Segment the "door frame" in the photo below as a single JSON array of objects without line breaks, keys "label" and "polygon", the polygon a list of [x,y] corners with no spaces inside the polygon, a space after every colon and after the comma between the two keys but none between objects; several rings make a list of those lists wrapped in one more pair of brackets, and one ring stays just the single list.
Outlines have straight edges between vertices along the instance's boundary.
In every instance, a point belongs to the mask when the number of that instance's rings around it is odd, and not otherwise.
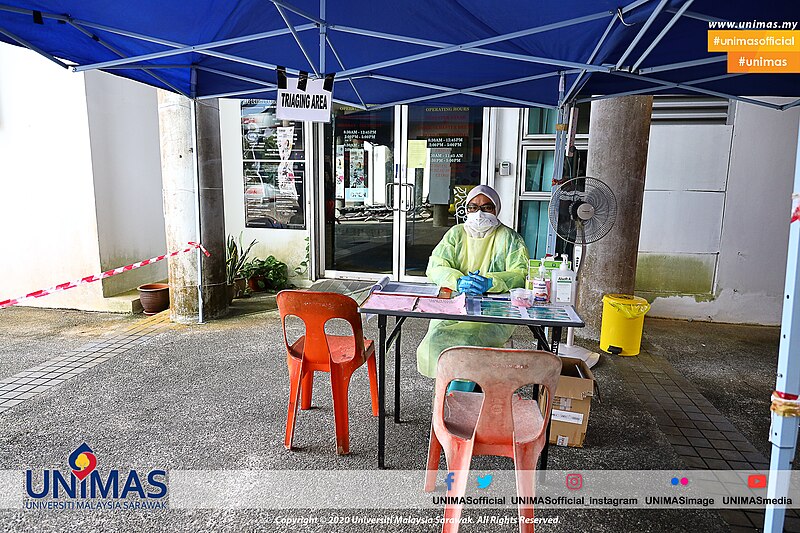
[{"label": "door frame", "polygon": [[[393,155],[395,164],[399,166],[399,176],[391,176],[395,191],[393,195],[392,242],[392,280],[424,282],[428,279],[423,276],[413,276],[405,274],[407,230],[408,226],[407,213],[413,205],[413,197],[410,203],[406,190],[411,183],[407,171],[408,105],[394,106],[394,140]],[[324,158],[324,126],[320,124],[313,124],[314,152],[313,157],[316,176],[314,183],[313,206],[311,230],[309,234],[312,280],[329,278],[349,280],[378,281],[387,274],[324,269],[326,262],[324,241],[325,237]],[[481,162],[481,184],[494,184],[494,173],[496,124],[494,118],[494,108],[483,107],[482,114]]]}]

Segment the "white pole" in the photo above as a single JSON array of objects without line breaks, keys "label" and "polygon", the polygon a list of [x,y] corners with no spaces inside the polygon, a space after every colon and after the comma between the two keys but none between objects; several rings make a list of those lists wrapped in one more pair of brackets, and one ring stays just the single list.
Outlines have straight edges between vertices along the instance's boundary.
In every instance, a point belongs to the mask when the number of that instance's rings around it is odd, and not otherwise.
[{"label": "white pole", "polygon": [[[197,101],[193,98],[191,101],[191,120],[192,140],[194,183],[195,215],[195,224],[196,238],[198,243],[202,244],[201,234],[200,189],[197,134],[197,115],[196,111]],[[197,250],[197,283],[198,305],[198,324],[204,323],[203,297],[203,269],[202,252],[199,247]]]},{"label": "white pole", "polygon": [[[800,271],[798,267],[800,260],[800,221],[792,221],[790,227],[786,274],[777,375],[775,392],[784,399],[797,400],[800,393],[800,304],[796,288],[800,285]],[[772,420],[769,439],[772,444],[772,450],[767,494],[768,498],[787,497],[793,458],[794,460],[798,434],[798,418],[793,416],[784,416],[771,412]],[[783,530],[786,507],[767,505],[766,510],[764,528],[764,532],[779,533]],[[800,135],[799,133],[792,203],[794,212],[795,197],[800,191]]]}]

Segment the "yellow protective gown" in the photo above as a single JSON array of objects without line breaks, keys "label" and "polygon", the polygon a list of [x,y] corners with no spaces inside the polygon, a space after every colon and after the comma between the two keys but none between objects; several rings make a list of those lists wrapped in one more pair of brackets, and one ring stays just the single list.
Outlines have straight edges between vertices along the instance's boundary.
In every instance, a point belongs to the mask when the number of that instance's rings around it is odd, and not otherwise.
[{"label": "yellow protective gown", "polygon": [[[500,225],[490,234],[482,238],[471,238],[461,224],[451,228],[432,252],[426,272],[427,277],[439,286],[456,290],[459,278],[477,270],[484,276],[493,279],[489,293],[502,293],[514,288],[524,287],[529,258],[528,251],[523,239],[518,233],[504,225]],[[428,331],[417,350],[418,371],[429,377],[435,377],[438,358],[443,349],[455,346],[473,346],[502,347],[512,335],[515,326],[497,324],[441,320],[431,320]]]}]

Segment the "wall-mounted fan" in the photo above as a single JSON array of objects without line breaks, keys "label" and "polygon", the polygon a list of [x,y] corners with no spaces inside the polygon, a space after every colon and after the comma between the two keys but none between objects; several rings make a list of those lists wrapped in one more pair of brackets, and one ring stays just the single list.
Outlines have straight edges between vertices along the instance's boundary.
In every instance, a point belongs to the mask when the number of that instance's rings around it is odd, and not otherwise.
[{"label": "wall-mounted fan", "polygon": [[[613,227],[617,213],[617,204],[615,195],[608,185],[598,179],[590,177],[577,177],[562,183],[553,190],[548,211],[550,224],[559,238],[576,245],[573,258],[576,271],[576,294],[580,278],[581,261],[586,257],[586,245],[598,241],[609,233]],[[574,344],[574,328],[568,328],[567,343],[559,347],[559,354],[582,359],[592,366],[598,361],[599,355]]]}]

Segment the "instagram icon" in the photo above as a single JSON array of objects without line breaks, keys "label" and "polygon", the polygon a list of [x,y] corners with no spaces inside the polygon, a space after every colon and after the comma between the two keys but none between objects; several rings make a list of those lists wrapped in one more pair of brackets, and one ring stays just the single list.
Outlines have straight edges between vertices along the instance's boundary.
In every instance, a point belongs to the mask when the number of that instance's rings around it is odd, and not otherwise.
[{"label": "instagram icon", "polygon": [[572,490],[580,490],[583,485],[583,479],[581,473],[571,473],[566,475],[566,485],[567,489]]}]

